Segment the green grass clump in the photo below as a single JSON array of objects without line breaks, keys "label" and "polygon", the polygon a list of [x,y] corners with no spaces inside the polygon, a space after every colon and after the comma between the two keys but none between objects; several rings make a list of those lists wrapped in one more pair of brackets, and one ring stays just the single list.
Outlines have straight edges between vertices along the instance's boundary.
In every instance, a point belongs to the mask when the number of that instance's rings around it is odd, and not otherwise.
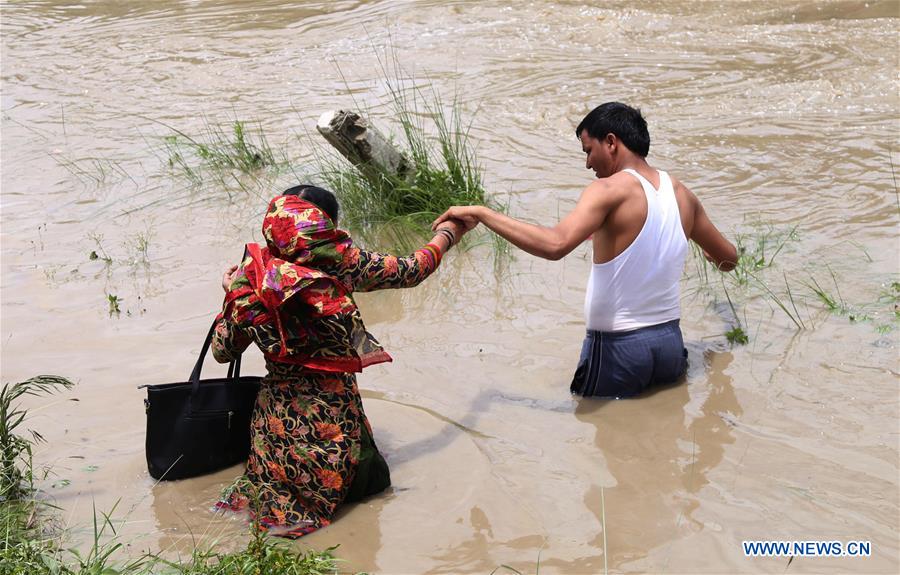
[{"label": "green grass clump", "polygon": [[488,198],[483,186],[482,172],[469,137],[470,123],[464,124],[458,100],[446,107],[436,93],[423,104],[423,94],[417,89],[405,90],[389,83],[388,87],[394,116],[399,123],[401,136],[391,138],[407,161],[401,174],[390,173],[373,166],[355,167],[336,154],[319,154],[319,176],[325,185],[336,193],[341,204],[343,225],[368,241],[386,247],[408,247],[429,233],[431,222],[448,208],[455,205],[486,205],[502,211],[502,207]]},{"label": "green grass clump", "polygon": [[29,431],[27,437],[19,433],[28,413],[16,403],[23,397],[49,394],[62,389],[69,389],[74,385],[67,379],[51,375],[42,375],[14,384],[4,384],[0,392],[0,574],[47,573],[46,565],[52,560],[54,546],[44,538],[40,515],[41,505],[35,498],[35,475],[32,456],[35,443],[43,442],[43,437],[35,431]]},{"label": "green grass clump", "polygon": [[0,501],[6,502],[20,500],[31,495],[34,490],[34,476],[32,462],[32,449],[34,444],[43,441],[43,437],[35,431],[30,432],[30,439],[16,433],[24,421],[28,412],[14,403],[24,396],[35,396],[49,394],[62,389],[69,389],[75,384],[64,378],[51,375],[42,375],[14,384],[4,384],[0,393]]},{"label": "green grass clump", "polygon": [[738,325],[733,327],[724,334],[728,342],[732,344],[746,345],[749,341],[749,337],[740,325]]},{"label": "green grass clump", "polygon": [[255,575],[270,574],[297,575],[331,575],[337,573],[337,560],[332,554],[334,547],[321,552],[313,551],[299,552],[286,541],[276,541],[257,528],[246,549],[237,552],[221,554],[208,550],[195,550],[190,561],[183,563],[175,563],[157,560],[157,565],[165,565],[165,569],[153,573],[170,573],[174,575]]},{"label": "green grass clump", "polygon": [[246,122],[239,120],[234,120],[225,127],[207,122],[204,135],[195,137],[173,127],[167,126],[174,133],[164,138],[164,147],[167,157],[168,166],[198,185],[203,182],[205,173],[213,172],[218,180],[226,181],[226,174],[235,172],[256,177],[264,169],[279,166],[275,152],[269,144],[260,125],[250,130]]},{"label": "green grass clump", "polygon": [[848,313],[849,309],[840,293],[836,278],[833,272],[829,269],[835,288],[835,295],[824,288],[819,283],[812,275],[809,282],[805,283],[806,287],[810,290],[828,311],[842,315]]},{"label": "green grass clump", "polygon": [[900,281],[892,281],[889,285],[884,288],[878,299],[878,302],[889,306],[895,320],[900,320]]},{"label": "green grass clump", "polygon": [[[841,282],[827,261],[815,260],[815,271],[804,271],[805,279],[799,279],[796,270],[791,273],[793,286],[788,278],[788,272],[781,269],[776,259],[785,249],[789,242],[797,239],[797,226],[781,230],[769,224],[758,224],[749,232],[737,234],[735,241],[738,252],[738,262],[733,272],[721,272],[708,262],[699,248],[692,243],[693,271],[686,271],[687,279],[694,283],[689,293],[706,295],[715,304],[721,296],[726,300],[731,311],[730,317],[723,317],[728,327],[723,336],[732,344],[746,344],[750,340],[743,323],[738,320],[738,312],[754,301],[764,301],[772,310],[778,310],[786,316],[798,331],[809,329],[809,325],[810,309],[819,309],[832,315],[844,317],[851,323],[871,323],[875,331],[882,336],[893,331],[900,325],[900,281],[894,280],[883,284],[876,302],[848,304],[841,292]],[[816,279],[822,267],[827,270],[831,280]],[[782,278],[774,280],[770,277],[772,272],[781,274]],[[868,262],[872,262],[864,247],[857,245],[867,257]],[[805,309],[806,314],[801,314],[800,307]],[[797,290],[797,283],[805,289]]]}]

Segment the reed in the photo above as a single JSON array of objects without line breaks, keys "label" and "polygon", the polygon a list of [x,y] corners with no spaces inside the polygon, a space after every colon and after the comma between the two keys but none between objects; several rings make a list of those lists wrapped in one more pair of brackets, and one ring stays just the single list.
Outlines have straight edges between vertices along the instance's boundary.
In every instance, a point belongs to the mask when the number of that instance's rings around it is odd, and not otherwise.
[{"label": "reed", "polygon": [[0,392],[0,466],[0,557],[0,573],[45,573],[45,556],[51,553],[53,547],[44,537],[40,518],[41,504],[35,497],[35,473],[33,465],[33,446],[44,441],[40,433],[33,431],[22,432],[23,425],[27,418],[27,410],[20,407],[18,402],[24,397],[47,395],[73,386],[72,382],[62,377],[51,375],[40,375],[15,384],[4,384]]},{"label": "reed", "polygon": [[165,147],[170,153],[168,166],[186,168],[196,174],[183,152],[187,151],[201,161],[203,167],[216,170],[235,170],[247,174],[253,174],[265,168],[278,165],[275,155],[258,123],[255,129],[248,129],[246,121],[234,120],[226,127],[206,121],[204,137],[193,137],[180,130],[169,127],[175,133],[166,137],[164,141]]},{"label": "reed", "polygon": [[[807,329],[797,306],[795,295],[783,271],[784,293],[776,293],[764,276],[777,267],[777,259],[791,240],[797,240],[797,225],[785,230],[766,224],[755,225],[753,232],[736,234],[735,241],[738,253],[738,262],[733,272],[721,272],[707,262],[701,250],[692,244],[694,270],[687,278],[696,282],[693,292],[717,299],[721,289],[732,313],[733,322],[724,334],[729,343],[742,345],[749,343],[750,338],[739,317],[738,311],[751,301],[761,299],[774,308],[780,309],[798,330]],[[720,279],[718,290],[711,280],[712,276]]]},{"label": "reed", "polygon": [[288,168],[289,163],[284,154],[271,146],[259,122],[251,122],[235,119],[223,124],[206,119],[199,135],[193,135],[158,120],[151,120],[171,131],[162,141],[162,161],[178,176],[188,181],[190,190],[205,185],[209,179],[216,185],[218,194],[225,193],[229,200],[233,199],[232,192],[238,190],[244,193],[269,194],[268,186],[272,179]]},{"label": "reed", "polygon": [[70,389],[74,384],[65,378],[52,375],[40,375],[15,384],[4,384],[0,393],[0,458],[0,492],[4,501],[16,500],[32,494],[34,490],[34,479],[32,463],[32,449],[34,444],[44,441],[43,437],[36,431],[30,431],[30,439],[16,434],[26,419],[27,411],[19,407],[16,402],[26,396],[37,396],[50,394],[63,389]]},{"label": "reed", "polygon": [[820,284],[814,276],[810,275],[808,282],[803,283],[823,305],[827,311],[839,315],[846,315],[851,322],[864,321],[871,319],[871,317],[859,308],[855,309],[848,305],[841,294],[837,279],[832,269],[826,265],[834,287],[834,292],[828,290]]},{"label": "reed", "polygon": [[83,185],[87,187],[99,188],[117,182],[129,180],[137,187],[137,182],[123,166],[121,162],[107,158],[93,157],[87,157],[76,160],[70,159],[60,154],[50,154],[57,162],[61,166]]},{"label": "reed", "polygon": [[[807,328],[798,313],[794,313],[790,310],[782,299],[776,294],[772,290],[763,280],[754,274],[750,274],[750,277],[758,287],[762,289],[764,293],[768,296],[767,301],[773,303],[784,312],[787,317],[792,321],[798,330],[803,330]],[[796,306],[794,301],[793,296],[788,287],[789,300],[793,309],[796,310]]]}]

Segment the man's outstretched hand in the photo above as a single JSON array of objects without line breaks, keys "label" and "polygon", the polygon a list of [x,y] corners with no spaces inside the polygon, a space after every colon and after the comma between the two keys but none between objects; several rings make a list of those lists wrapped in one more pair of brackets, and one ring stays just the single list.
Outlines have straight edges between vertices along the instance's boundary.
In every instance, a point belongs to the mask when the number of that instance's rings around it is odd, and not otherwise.
[{"label": "man's outstretched hand", "polygon": [[458,243],[459,241],[470,229],[460,220],[451,218],[439,223],[433,225],[433,231],[437,232],[442,229],[446,229],[451,232],[454,238],[454,244]]},{"label": "man's outstretched hand", "polygon": [[466,232],[470,231],[476,227],[480,221],[479,216],[483,207],[481,206],[453,206],[447,210],[432,223],[432,230],[436,230],[440,224],[449,220],[455,220],[461,223],[465,228]]}]

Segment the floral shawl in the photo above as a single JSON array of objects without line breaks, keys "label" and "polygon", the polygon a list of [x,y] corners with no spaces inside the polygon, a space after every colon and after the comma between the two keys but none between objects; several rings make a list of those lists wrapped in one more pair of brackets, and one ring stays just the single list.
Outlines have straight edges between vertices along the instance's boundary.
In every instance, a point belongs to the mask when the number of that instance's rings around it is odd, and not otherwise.
[{"label": "floral shawl", "polygon": [[365,366],[392,360],[365,328],[348,286],[338,279],[344,255],[353,242],[346,232],[336,229],[331,219],[317,206],[297,196],[277,196],[270,203],[261,228],[267,245],[246,244],[244,256],[226,295],[223,317],[252,334],[262,329],[278,337],[254,338],[259,345],[262,339],[271,342],[261,349],[268,360],[302,365],[316,371],[341,372],[360,372]]}]

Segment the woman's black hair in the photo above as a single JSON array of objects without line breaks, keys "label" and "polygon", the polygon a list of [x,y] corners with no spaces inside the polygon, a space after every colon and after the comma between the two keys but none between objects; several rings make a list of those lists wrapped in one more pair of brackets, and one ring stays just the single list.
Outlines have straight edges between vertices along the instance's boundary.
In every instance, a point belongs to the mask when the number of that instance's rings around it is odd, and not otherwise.
[{"label": "woman's black hair", "polygon": [[323,188],[311,185],[302,184],[289,188],[281,194],[297,196],[314,204],[327,214],[331,219],[335,226],[337,226],[339,210],[338,202],[334,194],[330,191]]}]

